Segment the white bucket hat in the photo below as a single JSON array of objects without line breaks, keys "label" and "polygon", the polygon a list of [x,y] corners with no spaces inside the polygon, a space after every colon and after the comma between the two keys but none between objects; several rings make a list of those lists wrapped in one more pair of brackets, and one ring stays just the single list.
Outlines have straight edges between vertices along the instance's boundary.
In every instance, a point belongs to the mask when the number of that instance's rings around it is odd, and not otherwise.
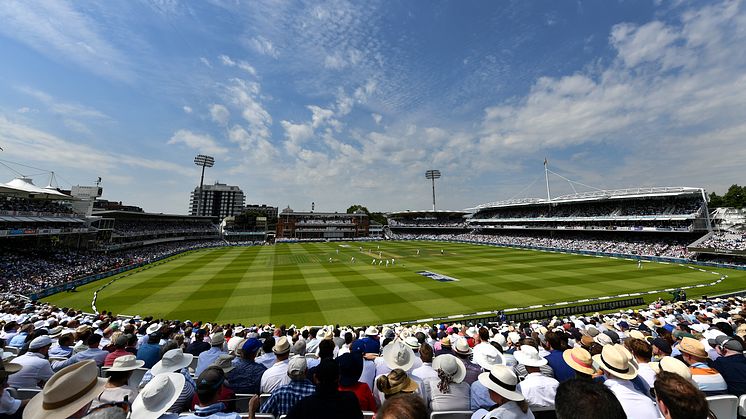
[{"label": "white bucket hat", "polygon": [[140,392],[133,403],[132,408],[131,419],[143,419],[158,418],[170,408],[176,401],[179,397],[185,384],[185,377],[179,373],[164,373],[155,376]]},{"label": "white bucket hat", "polygon": [[378,336],[379,334],[378,329],[375,327],[371,326],[366,329],[365,334],[367,336]]},{"label": "white bucket hat", "polygon": [[627,354],[615,345],[607,345],[603,347],[601,354],[593,356],[593,361],[602,369],[612,375],[623,380],[633,380],[637,375],[637,370],[630,360]]},{"label": "white bucket hat", "polygon": [[519,364],[526,366],[534,367],[538,367],[543,366],[547,364],[547,360],[539,356],[538,350],[530,345],[522,345],[520,350],[514,352],[514,356]]},{"label": "white bucket hat", "polygon": [[160,330],[161,325],[158,323],[154,323],[150,325],[149,325],[146,330],[146,334],[149,335],[156,332]]},{"label": "white bucket hat", "polygon": [[434,358],[431,367],[437,371],[440,370],[452,377],[453,383],[459,383],[463,381],[466,375],[466,369],[462,361],[454,356],[449,354],[443,354]]},{"label": "white bucket hat", "polygon": [[453,348],[454,352],[460,355],[468,355],[472,353],[472,349],[469,345],[467,340],[464,338],[459,338],[456,342]]},{"label": "white bucket hat", "polygon": [[175,372],[190,365],[194,356],[189,353],[185,353],[180,349],[174,349],[166,352],[161,360],[152,367],[151,372],[152,375],[168,372]]},{"label": "white bucket hat", "polygon": [[663,371],[674,373],[692,382],[692,376],[690,368],[685,364],[681,361],[673,357],[665,356],[658,362],[653,362],[649,363],[650,368],[657,374]]},{"label": "white bucket hat", "polygon": [[118,357],[114,361],[112,367],[106,370],[111,372],[120,371],[130,371],[144,366],[145,361],[141,360],[137,360],[135,355],[126,355]]},{"label": "white bucket hat", "polygon": [[408,346],[414,350],[412,351],[418,350],[420,346],[419,342],[416,337],[411,336],[404,339],[404,343]]},{"label": "white bucket hat", "polygon": [[399,368],[405,371],[409,371],[413,365],[415,356],[413,350],[408,346],[399,341],[395,341],[390,343],[383,348],[383,355],[384,361],[387,366],[393,370]]},{"label": "white bucket hat", "polygon": [[502,350],[506,350],[508,349],[507,340],[503,334],[501,333],[497,333],[488,341],[493,342],[498,344],[504,349]]},{"label": "white bucket hat", "polygon": [[516,391],[518,380],[516,376],[509,367],[502,365],[496,365],[488,372],[483,373],[479,375],[478,379],[480,383],[489,389],[509,400],[516,401],[521,401],[525,399],[523,395],[518,391]]},{"label": "white bucket hat", "polygon": [[610,336],[606,334],[602,333],[601,333],[593,337],[594,342],[598,343],[600,345],[604,346],[613,345],[613,342]]},{"label": "white bucket hat", "polygon": [[79,362],[64,368],[53,375],[40,392],[29,401],[23,413],[23,419],[63,419],[67,418],[91,402],[103,389],[107,379],[100,378],[98,368],[93,360]]},{"label": "white bucket hat", "polygon": [[505,359],[501,353],[495,348],[491,346],[486,346],[479,350],[474,352],[473,357],[473,361],[476,363],[486,371],[490,371],[493,366],[498,365],[505,365],[506,363]]}]

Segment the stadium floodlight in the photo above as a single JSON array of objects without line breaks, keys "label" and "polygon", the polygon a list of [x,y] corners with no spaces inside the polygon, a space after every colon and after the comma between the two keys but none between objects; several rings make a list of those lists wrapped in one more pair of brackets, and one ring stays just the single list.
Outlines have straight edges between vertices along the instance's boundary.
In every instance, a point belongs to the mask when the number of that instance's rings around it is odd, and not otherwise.
[{"label": "stadium floodlight", "polygon": [[202,167],[200,183],[199,192],[199,196],[197,202],[197,210],[196,215],[200,216],[203,215],[201,210],[203,206],[202,204],[203,198],[203,184],[205,168],[208,167],[213,167],[215,162],[214,157],[200,154],[194,158],[194,163],[197,165]]},{"label": "stadium floodlight", "polygon": [[428,179],[432,181],[432,186],[433,208],[434,213],[436,209],[435,181],[435,179],[437,179],[441,177],[441,172],[438,170],[426,170],[425,175],[426,179]]}]

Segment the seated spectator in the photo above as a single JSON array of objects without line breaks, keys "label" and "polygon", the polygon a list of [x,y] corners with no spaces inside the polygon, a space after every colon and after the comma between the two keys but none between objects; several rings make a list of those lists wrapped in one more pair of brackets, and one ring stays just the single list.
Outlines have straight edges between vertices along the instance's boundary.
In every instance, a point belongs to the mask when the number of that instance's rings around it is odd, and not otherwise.
[{"label": "seated spectator", "polygon": [[363,417],[362,411],[355,396],[352,392],[338,390],[339,382],[339,369],[337,363],[330,359],[325,359],[318,366],[313,377],[316,385],[316,392],[302,399],[292,407],[286,419],[354,419]]},{"label": "seated spectator", "polygon": [[103,390],[106,380],[98,377],[98,368],[93,360],[86,360],[69,366],[59,371],[47,382],[42,391],[31,399],[26,406],[23,415],[23,419],[52,419],[81,418],[86,414],[92,401]]},{"label": "seated spectator", "polygon": [[[284,336],[277,340],[271,351],[276,355],[276,362],[263,373],[260,385],[261,393],[271,393],[280,386],[290,383],[290,379],[288,375],[288,360],[290,349],[289,341]],[[271,337],[267,341],[274,341]]]},{"label": "seated spectator", "polygon": [[377,419],[428,419],[428,414],[427,408],[421,397],[413,394],[400,394],[386,400],[377,414]]},{"label": "seated spectator", "polygon": [[178,373],[161,373],[153,378],[140,392],[132,405],[132,412],[131,419],[177,419],[179,414],[167,413],[176,403],[181,394],[186,383],[184,376]]},{"label": "seated spectator", "polygon": [[545,341],[544,345],[550,354],[545,357],[554,374],[554,378],[558,381],[561,382],[574,377],[576,372],[564,361],[563,354],[564,349],[560,335],[554,331],[550,331],[545,334]]},{"label": "seated spectator", "polygon": [[[223,412],[236,412],[236,392],[230,387],[230,383],[226,375],[234,369],[232,362],[234,359],[234,355],[225,354],[221,354],[218,358],[209,368],[213,367],[220,368],[223,372],[226,378],[218,396],[219,400],[223,401],[225,406]],[[198,404],[199,402],[196,393],[192,400],[191,406]]]},{"label": "seated spectator", "polygon": [[646,383],[650,387],[652,387],[655,380],[655,373],[651,368],[649,364],[652,357],[652,349],[650,344],[643,340],[634,338],[629,338],[625,340],[624,346],[633,354],[638,366],[638,374]]},{"label": "seated spectator", "polygon": [[154,332],[148,335],[147,342],[140,346],[137,352],[137,359],[145,361],[144,368],[151,368],[159,361],[161,348],[159,344],[160,340],[160,333]]},{"label": "seated spectator", "polygon": [[727,385],[727,393],[738,396],[746,394],[746,358],[744,355],[742,342],[737,338],[722,335],[714,339],[708,340],[709,345],[714,348],[719,356],[713,363],[714,368],[722,375]]},{"label": "seated spectator", "polygon": [[191,408],[190,405],[196,390],[196,384],[192,378],[187,367],[189,366],[193,358],[192,354],[184,354],[181,349],[173,349],[166,352],[161,360],[154,365],[143,377],[138,387],[142,389],[156,376],[163,373],[178,372],[184,377],[186,382],[176,402],[169,408],[168,412],[178,414]]},{"label": "seated spectator", "polygon": [[98,347],[102,338],[99,334],[91,333],[86,342],[87,349],[83,351],[74,354],[67,361],[56,362],[52,363],[53,370],[57,371],[65,367],[84,360],[94,360],[99,367],[103,366],[106,357],[109,353],[103,350]]},{"label": "seated spectator", "polygon": [[234,369],[226,374],[230,386],[236,393],[245,394],[260,394],[260,388],[261,378],[266,369],[263,365],[255,361],[256,355],[261,346],[261,342],[257,339],[251,338],[244,342],[240,352],[241,356],[233,361]]},{"label": "seated spectator", "polygon": [[0,417],[7,418],[19,418],[24,408],[28,402],[28,400],[15,399],[6,388],[8,388],[8,384],[7,380],[9,376],[16,373],[21,370],[21,366],[11,363],[6,363],[0,360],[0,380],[2,384],[1,390],[3,395],[0,399]]},{"label": "seated spectator", "polygon": [[466,375],[466,369],[461,360],[452,355],[444,354],[435,358],[433,362],[433,367],[438,374],[438,378],[429,378],[424,381],[425,391],[425,397],[428,408],[432,411],[469,410],[470,394],[470,388],[469,384],[463,381]]},{"label": "seated spectator", "polygon": [[724,394],[727,390],[727,385],[722,375],[716,370],[710,367],[706,363],[708,356],[701,341],[688,337],[684,337],[681,341],[678,347],[684,361],[689,367],[692,377],[698,388],[704,392],[707,396]]},{"label": "seated spectator", "polygon": [[518,378],[513,372],[511,368],[503,365],[496,365],[488,372],[480,374],[479,378],[479,382],[489,390],[489,394],[491,399],[494,403],[490,410],[482,409],[477,410],[472,416],[472,419],[493,418],[534,419],[533,413],[529,410],[529,406],[524,397],[521,393],[517,391]]},{"label": "seated spectator", "polygon": [[29,345],[29,351],[13,360],[14,363],[23,367],[20,371],[8,377],[8,386],[15,388],[42,388],[47,381],[54,375],[53,371],[47,357],[52,341],[48,336],[40,336],[31,341]]},{"label": "seated spectator", "polygon": [[103,367],[111,367],[113,364],[115,359],[122,356],[131,355],[126,349],[129,339],[129,335],[121,334],[113,341],[114,350],[107,355],[104,362]]},{"label": "seated spectator", "polygon": [[419,350],[420,358],[422,362],[421,366],[412,370],[411,375],[423,381],[429,378],[438,378],[438,374],[432,366],[433,356],[433,350],[431,346],[426,343],[420,344]]},{"label": "seated spectator", "polygon": [[672,355],[673,350],[671,344],[662,337],[657,337],[651,341],[652,347],[653,358],[650,359],[653,361],[658,361],[664,357]]},{"label": "seated spectator", "polygon": [[667,356],[662,358],[659,362],[651,362],[650,366],[656,375],[662,372],[667,372],[674,373],[693,383],[691,371],[685,363],[674,357]]},{"label": "seated spectator", "polygon": [[[261,413],[272,413],[275,417],[279,417],[288,413],[291,408],[299,401],[305,397],[311,395],[316,391],[316,387],[311,381],[307,379],[307,365],[304,357],[296,357],[289,361],[287,370],[287,374],[290,380],[288,384],[283,385],[274,390],[271,396],[261,407]],[[256,395],[250,402],[249,411],[251,413],[256,412],[259,400]]]},{"label": "seated spectator", "polygon": [[637,372],[626,354],[619,346],[613,345],[607,345],[603,347],[601,354],[593,356],[593,360],[604,372],[606,379],[604,383],[614,394],[622,405],[624,410],[629,418],[642,419],[658,419],[658,412],[654,404],[648,395],[642,393],[637,390],[631,380],[637,378]]},{"label": "seated spectator", "polygon": [[557,419],[599,419],[599,412],[603,412],[603,419],[624,419],[628,418],[620,402],[609,388],[598,382],[581,378],[575,378],[559,384],[556,392],[555,405]]},{"label": "seated spectator", "polygon": [[50,349],[48,354],[50,358],[68,358],[72,355],[73,349],[72,345],[74,344],[74,334],[70,332],[62,333],[58,338],[58,342],[52,345]]},{"label": "seated spectator", "polygon": [[268,369],[272,367],[277,361],[277,357],[273,351],[273,348],[277,342],[271,338],[265,338],[262,344],[262,354],[256,357],[256,362],[260,363]]},{"label": "seated spectator", "polygon": [[471,356],[473,351],[471,347],[469,347],[467,340],[463,338],[459,338],[456,342],[452,350],[452,354],[456,356],[463,364],[466,369],[466,375],[464,381],[465,382],[470,385],[476,381],[477,381],[482,369],[479,365],[471,361]]},{"label": "seated spectator", "polygon": [[184,352],[189,353],[195,356],[199,356],[203,352],[208,351],[211,347],[210,343],[204,341],[204,339],[206,332],[204,329],[198,329],[195,333],[194,340],[189,344],[187,348]]},{"label": "seated spectator", "polygon": [[575,371],[575,377],[577,378],[590,380],[597,372],[596,368],[594,367],[591,355],[587,350],[579,346],[576,346],[571,349],[568,349],[563,352],[563,358],[568,365]]},{"label": "seated spectator", "polygon": [[386,375],[382,375],[376,378],[376,390],[373,395],[377,398],[378,404],[382,404],[384,400],[400,393],[414,393],[419,391],[420,387],[418,383],[411,379],[403,369],[396,368]]},{"label": "seated spectator", "polygon": [[240,415],[234,412],[224,413],[225,408],[225,404],[220,401],[220,395],[224,385],[225,377],[223,370],[212,366],[205,369],[197,379],[197,385],[196,390],[199,401],[199,405],[195,406],[193,414],[181,416],[186,419],[195,419],[204,418],[219,419],[221,418],[240,419]]},{"label": "seated spectator", "polygon": [[709,407],[704,393],[698,389],[690,382],[676,374],[663,371],[657,375],[654,386],[654,392],[659,410],[665,419],[704,419],[710,417]]},{"label": "seated spectator", "polygon": [[213,364],[216,359],[222,354],[227,353],[223,349],[226,342],[223,332],[216,332],[211,337],[211,348],[207,351],[200,353],[198,357],[198,362],[194,372],[195,376],[199,376],[206,368]]},{"label": "seated spectator", "polygon": [[546,365],[548,361],[544,358],[540,357],[537,349],[529,345],[522,345],[520,350],[514,352],[514,356],[519,364],[524,366],[528,373],[524,380],[519,383],[517,388],[523,395],[531,410],[535,413],[539,411],[550,411],[554,410],[554,405],[555,395],[559,382],[553,378],[548,377],[542,374],[540,367]]},{"label": "seated spectator", "polygon": [[133,402],[137,396],[138,390],[129,386],[129,380],[134,370],[143,366],[145,361],[137,360],[135,356],[131,354],[127,354],[116,359],[112,367],[105,371],[108,378],[103,390],[94,400],[92,407],[113,403],[124,402]]},{"label": "seated spectator", "polygon": [[363,371],[364,361],[360,353],[347,353],[338,357],[335,361],[339,364],[340,374],[340,382],[339,391],[350,391],[354,393],[358,399],[361,409],[365,411],[377,411],[377,406],[372,394],[371,390],[366,384],[359,381]]}]

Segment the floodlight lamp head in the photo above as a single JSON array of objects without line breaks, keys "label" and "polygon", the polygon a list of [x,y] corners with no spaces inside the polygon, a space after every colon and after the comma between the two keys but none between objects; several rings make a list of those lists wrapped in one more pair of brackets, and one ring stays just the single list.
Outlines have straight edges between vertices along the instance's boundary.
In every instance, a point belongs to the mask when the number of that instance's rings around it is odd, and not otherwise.
[{"label": "floodlight lamp head", "polygon": [[199,166],[208,167],[213,167],[214,165],[214,157],[205,155],[199,155],[194,158],[194,163]]},{"label": "floodlight lamp head", "polygon": [[426,179],[437,179],[441,177],[441,172],[438,170],[427,170],[425,174]]}]

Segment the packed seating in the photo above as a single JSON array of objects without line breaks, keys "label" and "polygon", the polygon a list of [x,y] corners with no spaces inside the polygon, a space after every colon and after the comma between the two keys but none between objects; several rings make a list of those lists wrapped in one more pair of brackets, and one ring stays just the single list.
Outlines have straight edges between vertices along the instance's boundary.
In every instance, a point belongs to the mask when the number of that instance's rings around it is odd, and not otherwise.
[{"label": "packed seating", "polygon": [[115,233],[120,236],[133,237],[131,236],[153,235],[176,234],[207,233],[214,233],[218,231],[218,227],[212,224],[208,221],[198,222],[191,221],[187,222],[145,221],[147,220],[128,221],[119,219],[115,222],[114,229]]},{"label": "packed seating", "polygon": [[[736,403],[722,403],[746,395],[746,360],[743,340],[746,335],[746,298],[736,297],[667,302],[659,300],[637,310],[540,319],[517,323],[504,320],[489,324],[457,323],[407,325],[307,326],[221,324],[140,317],[118,317],[109,312],[87,314],[5,294],[0,305],[0,341],[4,347],[3,372],[8,381],[8,407],[27,418],[64,417],[61,412],[93,413],[102,409],[131,409],[133,417],[157,417],[166,413],[190,417],[238,417],[238,413],[258,417],[361,417],[363,409],[385,417],[435,417],[441,412],[462,412],[461,417],[499,417],[506,412],[517,418],[544,417],[593,417],[602,408],[606,417],[660,418],[685,408],[691,417],[706,418],[709,410],[721,412],[722,417],[735,417]],[[63,388],[62,382],[80,383],[80,388]],[[21,397],[34,397],[28,404],[16,400]]]},{"label": "packed seating", "polygon": [[45,199],[34,199],[22,198],[11,196],[0,196],[0,214],[19,215],[44,215],[67,214],[72,214],[73,212],[71,208],[58,201]]},{"label": "packed seating", "polygon": [[717,250],[725,250],[746,251],[746,232],[720,232],[712,235],[698,246],[704,248],[709,248]]}]

